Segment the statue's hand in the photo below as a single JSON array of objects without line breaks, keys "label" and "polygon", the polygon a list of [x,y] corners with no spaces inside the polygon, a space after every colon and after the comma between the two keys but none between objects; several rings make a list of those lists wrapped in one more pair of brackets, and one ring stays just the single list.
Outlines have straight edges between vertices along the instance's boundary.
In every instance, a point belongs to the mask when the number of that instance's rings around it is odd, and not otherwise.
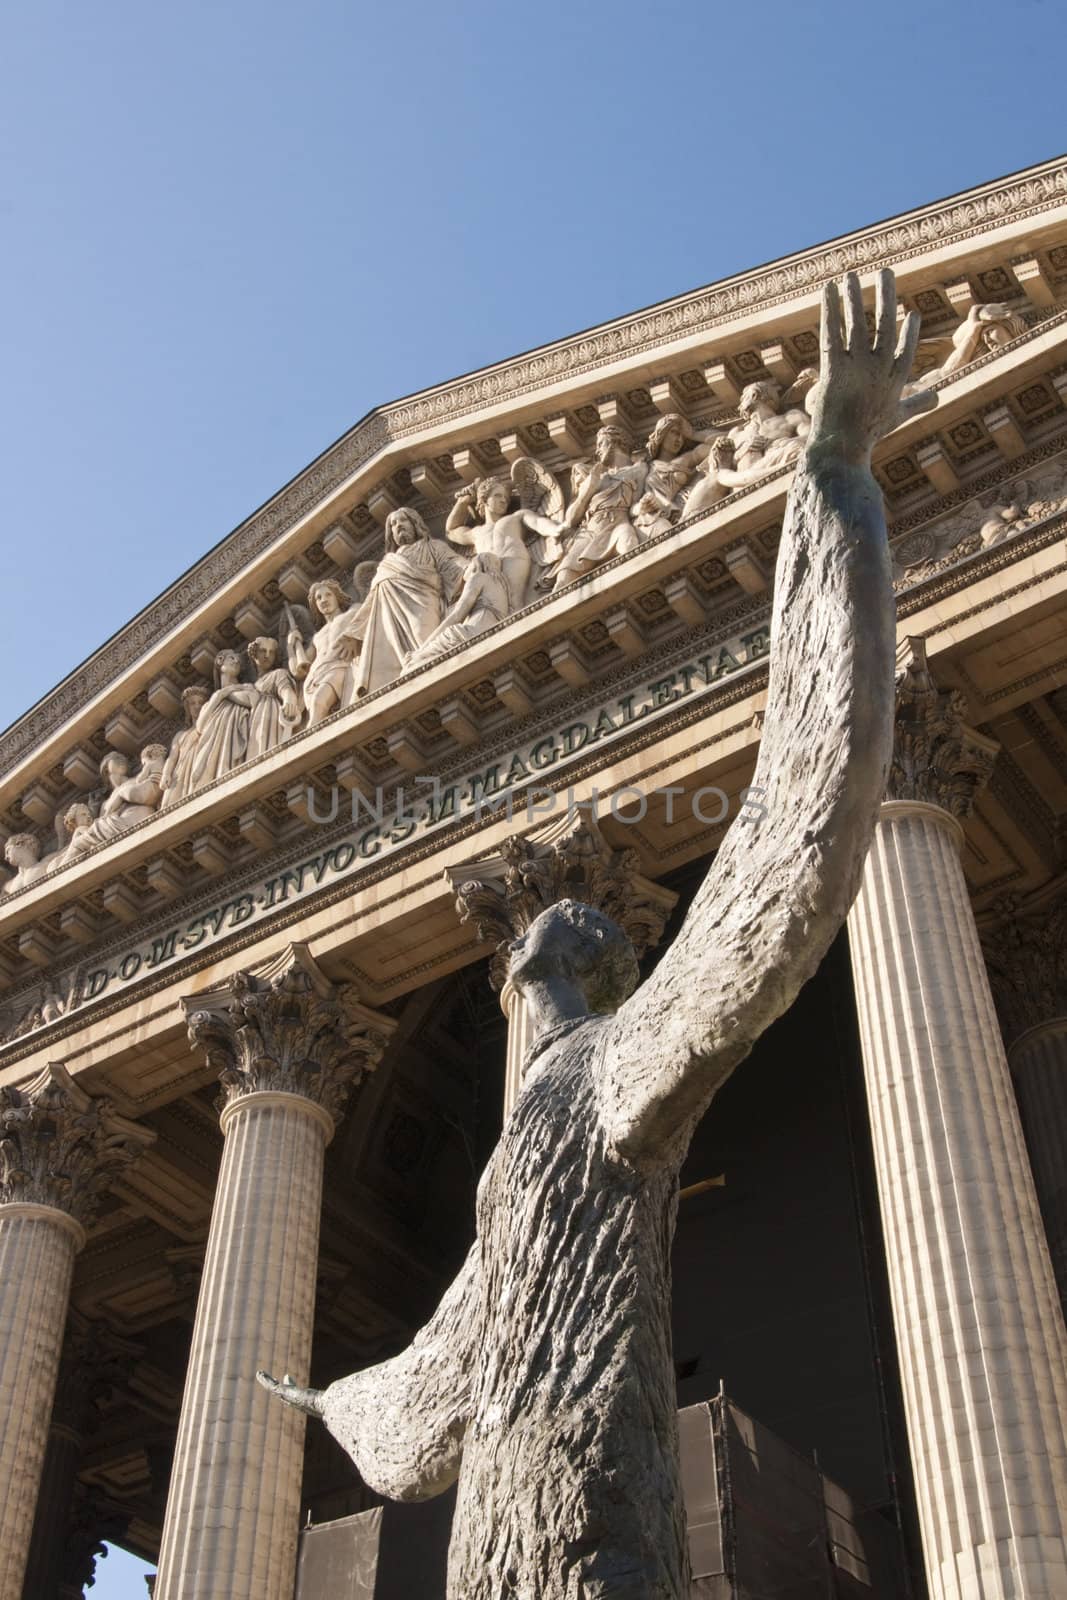
[{"label": "statue's hand", "polygon": [[871,450],[878,439],[912,416],[935,407],[938,395],[925,390],[901,397],[914,360],[921,324],[917,313],[909,313],[897,340],[895,280],[890,270],[878,274],[874,338],[868,335],[858,276],[849,272],[843,283],[844,310],[842,320],[842,296],[835,282],[824,286],[821,322],[822,371],[812,405],[812,425],[808,443],[809,454],[829,450],[853,464],[869,465]]},{"label": "statue's hand", "polygon": [[321,1417],[323,1412],[323,1395],[322,1391],[305,1388],[295,1384],[287,1373],[280,1382],[264,1371],[260,1370],[256,1374],[256,1378],[260,1385],[289,1405],[308,1414]]}]

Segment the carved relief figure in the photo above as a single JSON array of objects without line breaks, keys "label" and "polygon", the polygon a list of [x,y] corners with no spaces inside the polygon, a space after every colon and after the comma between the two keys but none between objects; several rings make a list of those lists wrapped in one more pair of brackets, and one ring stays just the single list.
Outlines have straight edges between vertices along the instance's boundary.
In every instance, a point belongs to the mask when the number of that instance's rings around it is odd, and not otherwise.
[{"label": "carved relief figure", "polygon": [[603,426],[596,435],[595,457],[592,462],[577,462],[572,469],[572,491],[574,498],[564,518],[564,528],[579,530],[568,546],[562,560],[552,573],[553,585],[557,589],[569,584],[597,565],[635,549],[642,538],[632,520],[632,509],[643,493],[649,470],[649,460],[635,457],[623,430],[616,423]]},{"label": "carved relief figure", "polygon": [[438,626],[446,608],[461,586],[465,562],[444,540],[432,537],[419,512],[404,506],[389,514],[385,530],[386,552],[376,570],[368,596],[359,611],[357,619],[363,648],[355,668],[355,695],[366,694],[398,679],[408,658],[424,643]]},{"label": "carved relief figure", "polygon": [[3,883],[3,892],[14,892],[30,886],[47,872],[47,860],[41,861],[41,847],[38,838],[32,833],[24,832],[11,835],[4,844],[4,859],[14,874]]},{"label": "carved relief figure", "polygon": [[922,341],[918,352],[917,371],[919,375],[907,386],[906,393],[910,393],[959,371],[986,352],[1000,348],[1025,331],[1026,325],[1023,319],[1005,303],[973,304],[949,339],[943,337]]},{"label": "carved relief figure", "polygon": [[622,928],[592,908],[564,901],[543,912],[511,947],[509,976],[526,999],[531,1030],[524,1085],[478,1188],[476,1242],[434,1317],[401,1355],[334,1383],[322,1394],[262,1376],[267,1388],[324,1420],[369,1485],[394,1499],[425,1499],[460,1479],[449,1559],[449,1600],[593,1600],[684,1600],[689,1595],[670,1333],[670,1254],[681,1170],[694,1130],[718,1089],[815,972],[855,897],[886,783],[893,733],[896,634],[882,498],[869,466],[873,444],[903,418],[933,403],[928,395],[900,404],[919,329],[909,317],[898,346],[892,275],[881,274],[874,341],[869,340],[858,281],[847,279],[844,324],[835,285],[825,293],[822,335],[827,369],[816,397],[810,443],[793,482],[779,557],[768,707],[754,783],[767,801],[758,829],[734,822],[670,950],[640,988],[636,955]]},{"label": "carved relief figure", "polygon": [[78,801],[69,806],[58,821],[57,834],[61,834],[61,840],[64,851],[76,834],[81,830],[88,830],[94,822],[96,815],[91,805],[85,801]]},{"label": "carved relief figure", "polygon": [[728,434],[721,434],[711,441],[704,466],[686,496],[684,510],[685,517],[695,516],[715,505],[734,491],[735,457],[733,441]]},{"label": "carved relief figure", "polygon": [[1031,495],[1031,488],[1025,480],[1020,480],[1006,486],[987,509],[987,513],[979,530],[980,548],[987,549],[1000,544],[1021,527],[1028,520],[1028,505]]},{"label": "carved relief figure", "polygon": [[707,459],[711,445],[710,437],[696,435],[681,415],[671,413],[663,416],[652,430],[645,447],[650,463],[645,481],[644,492],[634,506],[632,520],[642,539],[648,539],[664,532],[675,522],[682,511],[686,490],[697,470]]},{"label": "carved relief figure", "polygon": [[247,646],[247,655],[257,675],[252,687],[257,697],[252,706],[248,732],[247,760],[261,755],[288,739],[296,731],[303,713],[294,678],[286,668],[277,666],[279,647],[275,638],[257,637]]},{"label": "carved relief figure", "polygon": [[439,625],[421,647],[408,658],[405,669],[409,671],[433,661],[453,648],[467,642],[504,619],[512,610],[512,589],[502,561],[496,554],[478,553],[468,562],[459,596],[444,616]]},{"label": "carved relief figure", "polygon": [[215,689],[199,713],[196,726],[197,738],[190,765],[191,792],[225,775],[247,758],[250,714],[257,697],[254,687],[241,681],[242,657],[236,650],[224,649],[217,654],[214,665]]},{"label": "carved relief figure", "polygon": [[773,381],[759,381],[746,386],[740,397],[738,408],[743,422],[730,430],[729,436],[733,444],[735,460],[733,474],[724,474],[724,482],[733,487],[742,487],[763,477],[780,467],[797,460],[811,428],[811,419],[806,409],[794,405],[783,408],[782,390]]},{"label": "carved relief figure", "polygon": [[[513,462],[510,482],[502,477],[487,477],[460,490],[446,524],[446,536],[452,544],[472,548],[476,553],[496,556],[510,588],[509,610],[517,610],[528,602],[532,571],[535,561],[540,568],[562,555],[560,540],[566,530],[563,523],[564,497],[561,489],[548,471],[531,459],[523,457]],[[519,494],[520,510],[511,510],[514,495]],[[537,536],[532,550],[527,534]],[[480,519],[471,524],[472,515]]]},{"label": "carved relief figure", "polygon": [[182,800],[193,791],[192,766],[199,735],[197,724],[200,713],[209,699],[210,692],[204,684],[193,684],[182,691],[181,699],[187,726],[174,736],[161,778],[161,785],[164,790],[163,807],[168,807]]},{"label": "carved relief figure", "polygon": [[100,773],[110,789],[97,816],[93,817],[90,809],[83,801],[70,808],[64,818],[65,825],[69,817],[70,843],[55,864],[67,865],[90,849],[113,842],[134,826],[155,813],[162,799],[162,775],[167,756],[167,749],[161,744],[150,744],[141,751],[139,772],[131,776],[129,759],[123,753],[111,751],[100,762]]},{"label": "carved relief figure", "polygon": [[322,621],[307,646],[298,627],[292,625],[287,637],[289,671],[294,680],[301,682],[310,726],[336,711],[351,704],[355,697],[355,661],[360,651],[362,635],[361,610],[336,579],[325,579],[312,584],[307,598],[312,615]]}]

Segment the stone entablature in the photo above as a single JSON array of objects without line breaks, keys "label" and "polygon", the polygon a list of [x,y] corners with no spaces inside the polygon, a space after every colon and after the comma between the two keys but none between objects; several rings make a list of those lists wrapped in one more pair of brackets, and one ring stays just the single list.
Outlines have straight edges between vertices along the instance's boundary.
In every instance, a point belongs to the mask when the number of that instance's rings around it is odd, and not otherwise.
[{"label": "stone entablature", "polygon": [[[50,977],[43,989],[27,990],[16,974],[4,1032],[22,1035],[27,1025],[53,1022],[70,1009],[75,992],[83,1000],[103,995],[101,972],[108,976],[107,1000],[134,981],[143,984],[160,964],[150,959],[159,942],[165,950],[170,935],[194,925],[193,944],[171,953],[168,961],[185,950],[187,961],[218,938],[234,937],[233,917],[214,928],[215,913],[228,907],[243,921],[250,916],[248,896],[252,892],[257,926],[262,914],[279,915],[269,883],[303,861],[308,872],[345,839],[331,840],[328,830],[307,827],[297,808],[305,809],[316,788],[344,772],[348,785],[367,787],[369,764],[356,765],[351,734],[346,740],[341,729],[355,717],[358,726],[375,708],[373,702],[360,711],[334,716],[329,725],[293,742],[287,756],[291,762],[306,744],[318,745],[298,767],[304,774],[286,784],[288,829],[271,824],[259,795],[270,793],[257,783],[253,766],[190,803],[200,814],[193,844],[211,836],[203,821],[219,814],[225,796],[246,797],[241,816],[263,820],[257,848],[246,850],[242,859],[231,851],[222,873],[183,874],[178,897],[136,896],[129,886],[130,873],[159,858],[150,854],[152,835],[180,826],[183,808],[152,817],[111,848],[104,848],[67,871],[6,899],[5,906],[7,928],[21,928],[14,936],[25,943],[26,955],[23,971],[29,976],[36,967],[49,966]],[[679,647],[671,650],[671,635],[645,627],[636,645],[636,664],[630,676],[640,690],[639,709],[647,714],[656,683],[681,665],[688,687],[704,688],[705,679],[696,663],[714,649],[713,682],[732,692],[733,679],[752,670],[745,662],[757,662],[766,647],[766,631],[759,632],[769,604],[769,593],[762,593],[733,608],[745,619],[734,623],[729,632],[708,622],[702,631],[681,626],[685,618],[673,617]],[[480,771],[491,766],[491,755],[516,745],[512,719],[501,711],[485,720],[476,703],[466,701],[476,738],[465,744],[452,739],[431,754],[398,738],[395,726],[391,731],[391,744],[407,756],[406,767],[395,761],[377,773],[387,796],[395,796],[397,784],[412,783],[408,773],[427,769],[467,780],[472,792]],[[590,704],[595,716],[597,704],[620,671],[617,666],[606,669],[586,645],[569,650],[563,642],[556,642],[557,671],[553,676],[562,695],[526,699],[531,745],[537,728],[551,725],[551,707],[561,706],[555,721],[564,720],[572,703],[576,715]],[[1024,517],[1006,544],[963,559],[960,581],[973,579],[978,568],[1012,559],[1012,545],[1029,550],[1036,542],[1062,537],[1061,517],[1039,518],[1050,509],[1047,498],[1028,503],[1039,521]],[[115,914],[110,935],[99,913],[100,884],[114,883],[119,897],[115,902],[126,915]],[[401,687],[380,693],[386,705],[376,725],[388,729],[398,706],[406,703]],[[620,575],[631,565],[641,566],[658,559],[653,548],[647,548],[612,565]],[[1038,484],[1041,476],[1063,471],[1057,461],[1033,463],[1028,456],[1021,464]],[[902,587],[901,610],[907,615],[931,586],[929,577],[914,590]],[[511,700],[522,691],[523,676],[509,669],[497,674]],[[75,929],[66,939],[58,938],[41,919],[59,905],[62,930]],[[506,647],[523,623],[519,618],[502,632],[502,660],[513,660],[514,646]],[[687,575],[682,585],[670,591],[679,605],[693,605],[694,587]],[[604,599],[584,589],[578,622]],[[367,862],[343,862],[342,879],[364,873]],[[205,917],[213,938],[207,941],[194,932],[198,917]],[[315,878],[316,887],[333,884],[337,875],[331,869]],[[423,689],[440,688],[434,674],[421,674]],[[272,853],[271,871],[255,865],[265,850]],[[601,653],[607,661],[618,662],[619,652],[610,645]],[[585,692],[580,704],[575,702],[575,671]],[[276,786],[277,773],[269,760],[260,764]],[[366,833],[366,827],[353,831],[351,845],[357,846]],[[567,764],[547,777],[558,786]],[[762,493],[781,493],[775,482],[764,486]],[[384,850],[397,849],[402,856],[401,841],[386,843]],[[334,754],[334,761],[323,768],[322,754]],[[973,506],[975,518],[984,515],[980,503]],[[488,639],[479,645],[484,652],[494,642]],[[461,666],[465,652],[461,650],[455,662]],[[612,752],[605,750],[601,759],[610,760]],[[329,746],[322,744],[328,732],[331,736]],[[420,685],[416,678],[408,695]],[[275,853],[279,871],[272,870]],[[615,706],[618,722],[625,721]],[[329,805],[324,798],[319,814]],[[478,745],[477,758],[470,744]],[[380,862],[370,863],[380,872]]]},{"label": "stone entablature", "polygon": [[[401,451],[408,465],[365,485],[365,501],[327,502],[316,540],[270,571],[253,557],[239,604],[224,591],[202,605],[180,656],[161,639],[132,678],[112,683],[108,696],[141,686],[100,722],[76,716],[46,754],[53,765],[19,788],[25,765],[8,771],[7,790],[20,798],[0,824],[14,876],[0,897],[0,987],[8,987],[6,1036],[56,1021],[72,1003],[145,981],[154,947],[252,901],[249,925],[278,912],[271,881],[328,857],[315,890],[360,878],[359,840],[316,825],[336,785],[344,796],[391,797],[423,773],[472,793],[495,752],[528,750],[553,729],[616,701],[632,681],[644,706],[665,674],[683,670],[711,707],[735,692],[763,655],[783,503],[806,429],[814,328],[810,274],[716,323],[716,360],[687,334],[684,356],[665,341],[661,378],[605,393],[567,384],[567,411],[496,414],[492,439],[476,434],[477,406],[465,416],[463,438],[441,423],[433,457]],[[916,381],[940,389],[938,412],[908,422],[883,443],[874,463],[888,501],[902,616],[1058,540],[1067,506],[1064,344],[1067,228],[1059,167],[1032,174],[1034,213],[980,226],[982,249],[960,235],[948,248],[916,255],[906,301],[926,319]],[[838,243],[877,262],[876,238],[898,249],[901,237],[877,230]],[[188,959],[239,929],[232,918],[189,949]],[[710,676],[692,665],[713,657],[728,664]],[[237,548],[248,524],[205,561]],[[564,760],[548,779],[558,789],[570,769]],[[399,865],[411,842],[388,839]],[[612,368],[616,379],[633,359],[623,350]],[[974,213],[1008,189],[991,185]],[[472,379],[433,394],[466,393]],[[339,445],[296,482],[307,483]],[[827,258],[815,251],[781,267]]]},{"label": "stone entablature", "polygon": [[[262,636],[262,618],[281,595],[303,604],[309,579],[344,572],[375,553],[380,526],[403,501],[442,521],[461,482],[505,471],[520,456],[554,473],[590,451],[597,426],[616,420],[638,439],[664,414],[677,411],[689,424],[729,423],[745,381],[769,377],[786,388],[814,358],[814,287],[847,265],[896,264],[911,304],[926,318],[934,370],[941,370],[953,326],[965,327],[976,303],[1009,307],[1011,322],[1055,316],[1066,276],[1062,214],[1066,168],[1052,163],[699,292],[371,414],[80,671],[11,729],[0,745],[7,771],[29,777],[35,757],[20,758],[54,734],[64,720],[76,723],[77,748],[57,752],[79,775],[92,769],[92,740],[107,731],[109,702],[127,709],[115,730],[127,752],[136,748],[137,694],[147,695],[141,719],[150,721],[157,702],[175,716],[183,680],[175,665],[210,661],[222,645]],[[891,491],[906,497],[946,477],[936,453]],[[971,418],[978,431],[969,449],[1010,440]],[[225,598],[231,578],[251,578],[243,606]],[[104,713],[91,728],[79,709],[96,696]],[[148,668],[147,658],[171,637],[172,657]],[[429,435],[430,456],[405,442],[414,432]],[[555,388],[556,410],[527,398]],[[978,234],[983,235],[981,258],[963,273]],[[952,471],[959,464],[955,444],[940,453]],[[265,570],[257,553],[275,548],[274,570]],[[146,664],[135,671],[136,687],[123,676],[136,659]],[[199,634],[185,626],[196,614],[204,622]],[[209,637],[221,623],[227,638]]]}]

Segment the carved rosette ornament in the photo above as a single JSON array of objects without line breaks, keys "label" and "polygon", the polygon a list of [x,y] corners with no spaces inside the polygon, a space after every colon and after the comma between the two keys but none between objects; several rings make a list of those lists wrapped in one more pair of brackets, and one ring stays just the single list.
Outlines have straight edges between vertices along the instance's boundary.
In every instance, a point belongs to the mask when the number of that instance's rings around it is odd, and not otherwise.
[{"label": "carved rosette ornament", "polygon": [[116,1113],[107,1097],[90,1097],[60,1064],[48,1064],[37,1077],[20,1087],[0,1089],[0,1204],[23,1203],[42,1205],[68,1213],[85,1228],[90,1228],[107,1187],[155,1140],[155,1135]]},{"label": "carved rosette ornament", "polygon": [[677,896],[640,875],[638,853],[632,849],[613,849],[601,834],[595,818],[581,811],[525,836],[506,838],[497,855],[445,871],[456,894],[456,909],[461,921],[474,923],[480,940],[497,944],[489,966],[493,988],[502,990],[507,978],[510,945],[545,910],[566,897],[592,906],[617,922],[629,936],[639,957],[658,943]]},{"label": "carved rosette ornament", "polygon": [[976,796],[990,777],[999,747],[966,725],[963,719],[965,701],[960,691],[940,689],[928,669],[924,641],[908,638],[902,647],[903,659],[898,658],[897,697],[894,744],[887,789],[888,799],[914,801],[936,805],[962,821],[971,814]]},{"label": "carved rosette ornament", "polygon": [[247,1095],[268,1090],[299,1095],[321,1106],[336,1123],[340,1120],[350,1090],[378,1065],[387,1043],[381,1017],[359,1004],[351,987],[334,985],[320,970],[303,946],[291,946],[280,959],[264,969],[237,973],[226,988],[186,1002],[190,1043],[204,1050],[220,1078],[219,1110]]}]

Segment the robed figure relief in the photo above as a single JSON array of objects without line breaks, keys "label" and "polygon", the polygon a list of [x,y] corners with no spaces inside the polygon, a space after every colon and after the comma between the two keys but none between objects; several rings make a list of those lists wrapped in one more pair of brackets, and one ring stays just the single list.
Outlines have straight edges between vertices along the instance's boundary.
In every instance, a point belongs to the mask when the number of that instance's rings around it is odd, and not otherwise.
[{"label": "robed figure relief", "polygon": [[433,537],[419,513],[408,506],[390,512],[385,529],[385,553],[375,572],[368,595],[357,616],[362,636],[362,649],[354,670],[355,693],[357,697],[382,687],[399,677],[411,655],[432,635],[462,583],[466,562],[444,540]]},{"label": "robed figure relief", "polygon": [[545,911],[511,950],[511,978],[527,999],[533,1031],[522,1090],[478,1188],[476,1242],[435,1316],[403,1354],[317,1392],[263,1378],[282,1397],[322,1417],[371,1487],[398,1500],[432,1496],[460,1479],[449,1561],[449,1600],[682,1600],[689,1595],[669,1326],[669,1259],[681,1167],[697,1122],[724,1081],[817,969],[857,890],[886,782],[894,709],[895,626],[883,506],[870,466],[872,445],[900,421],[934,402],[928,394],[901,399],[918,338],[918,318],[908,317],[897,344],[894,280],[882,274],[872,341],[855,277],[825,290],[822,323],[823,368],[810,430],[792,487],[778,563],[768,708],[754,783],[762,787],[765,818],[756,826],[734,822],[674,943],[640,989],[634,951],[620,928],[589,907],[564,902]]}]

